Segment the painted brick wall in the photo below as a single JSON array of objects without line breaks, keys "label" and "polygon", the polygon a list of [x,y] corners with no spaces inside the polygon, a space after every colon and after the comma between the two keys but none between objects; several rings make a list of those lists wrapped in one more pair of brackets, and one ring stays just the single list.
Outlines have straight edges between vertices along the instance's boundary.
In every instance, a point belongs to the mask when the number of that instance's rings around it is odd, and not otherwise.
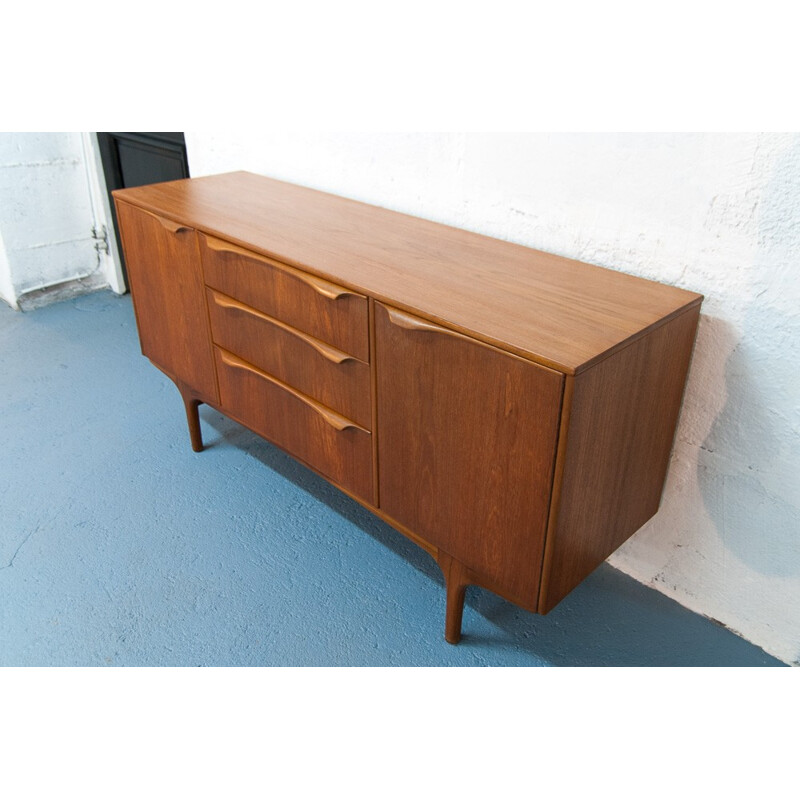
[{"label": "painted brick wall", "polygon": [[68,281],[93,278],[92,286],[106,285],[105,266],[96,250],[92,230],[96,223],[90,190],[83,139],[80,133],[2,133],[0,139],[0,243],[5,253],[0,256],[0,296],[14,307],[21,295]]},{"label": "painted brick wall", "polygon": [[186,134],[192,175],[246,169],[705,293],[707,297],[661,512],[609,560],[615,566],[700,613],[715,618],[786,662],[800,661],[800,327],[800,136],[791,134]]}]

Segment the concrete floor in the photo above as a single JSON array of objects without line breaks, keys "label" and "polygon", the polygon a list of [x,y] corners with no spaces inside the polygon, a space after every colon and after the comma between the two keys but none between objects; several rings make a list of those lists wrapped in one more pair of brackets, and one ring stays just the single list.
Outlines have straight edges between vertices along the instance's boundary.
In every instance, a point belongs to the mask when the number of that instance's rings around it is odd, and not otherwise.
[{"label": "concrete floor", "polygon": [[455,647],[443,642],[444,597],[442,576],[431,557],[283,453],[208,407],[200,408],[207,451],[192,453],[180,397],[172,384],[140,355],[130,299],[101,292],[20,314],[0,303],[0,417],[4,430],[0,461],[0,666],[288,665],[581,666],[598,665],[781,665],[760,649],[604,564],[547,617],[529,614],[478,588],[468,588],[463,641]]}]

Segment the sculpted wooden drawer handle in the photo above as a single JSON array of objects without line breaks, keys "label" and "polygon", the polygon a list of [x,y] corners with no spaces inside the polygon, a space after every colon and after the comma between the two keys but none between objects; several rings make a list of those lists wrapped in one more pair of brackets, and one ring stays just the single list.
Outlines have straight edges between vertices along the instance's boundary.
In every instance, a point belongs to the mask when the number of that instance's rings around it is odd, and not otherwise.
[{"label": "sculpted wooden drawer handle", "polygon": [[349,428],[359,430],[365,433],[369,433],[365,429],[348,419],[314,401],[286,384],[273,378],[255,367],[225,351],[220,349],[219,353],[223,362],[229,366],[251,372],[258,377],[271,382],[283,390],[288,392],[307,405],[321,417],[325,422],[338,431],[343,431]]},{"label": "sculpted wooden drawer handle", "polygon": [[461,334],[433,323],[426,321],[396,309],[385,307],[387,313],[391,322],[396,326],[407,330],[421,332],[429,332],[447,335],[462,339],[470,339]]},{"label": "sculpted wooden drawer handle", "polygon": [[216,304],[221,307],[231,309],[266,321],[282,329],[305,342],[328,360],[334,363],[339,364],[349,361],[356,361],[357,359],[311,336],[301,332],[275,319],[218,292],[211,290]]},{"label": "sculpted wooden drawer handle", "polygon": [[295,269],[287,265],[277,265],[269,259],[225,241],[206,236],[206,245],[215,252],[231,253],[241,255],[253,260],[262,262],[283,270],[307,285],[321,295],[329,299],[335,300],[345,296],[351,296],[360,297],[357,293],[350,291],[324,280]]},{"label": "sculpted wooden drawer handle", "polygon": [[164,228],[174,234],[191,231],[192,228],[162,217],[156,215],[156,218]]}]

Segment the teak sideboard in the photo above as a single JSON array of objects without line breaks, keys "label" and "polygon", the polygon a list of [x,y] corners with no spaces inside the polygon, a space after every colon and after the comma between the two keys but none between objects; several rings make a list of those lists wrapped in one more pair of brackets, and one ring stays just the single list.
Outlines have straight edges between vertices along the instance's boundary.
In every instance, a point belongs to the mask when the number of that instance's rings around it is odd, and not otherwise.
[{"label": "teak sideboard", "polygon": [[466,585],[477,584],[532,612],[546,613],[658,511],[703,297],[695,293],[254,174],[239,172],[121,190],[114,193],[142,352],[178,386],[184,402],[193,449],[203,449],[197,405],[204,402],[285,450],[432,554],[444,573],[447,597],[445,638],[458,642]]}]

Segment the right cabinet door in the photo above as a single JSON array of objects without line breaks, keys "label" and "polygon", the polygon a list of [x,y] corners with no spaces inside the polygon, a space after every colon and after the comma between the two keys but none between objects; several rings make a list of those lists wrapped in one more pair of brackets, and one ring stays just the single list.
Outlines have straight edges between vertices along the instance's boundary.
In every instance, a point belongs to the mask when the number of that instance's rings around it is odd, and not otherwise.
[{"label": "right cabinet door", "polygon": [[386,305],[375,303],[379,501],[381,510],[476,572],[491,589],[527,608],[536,606],[552,482],[564,380],[563,375]]}]

